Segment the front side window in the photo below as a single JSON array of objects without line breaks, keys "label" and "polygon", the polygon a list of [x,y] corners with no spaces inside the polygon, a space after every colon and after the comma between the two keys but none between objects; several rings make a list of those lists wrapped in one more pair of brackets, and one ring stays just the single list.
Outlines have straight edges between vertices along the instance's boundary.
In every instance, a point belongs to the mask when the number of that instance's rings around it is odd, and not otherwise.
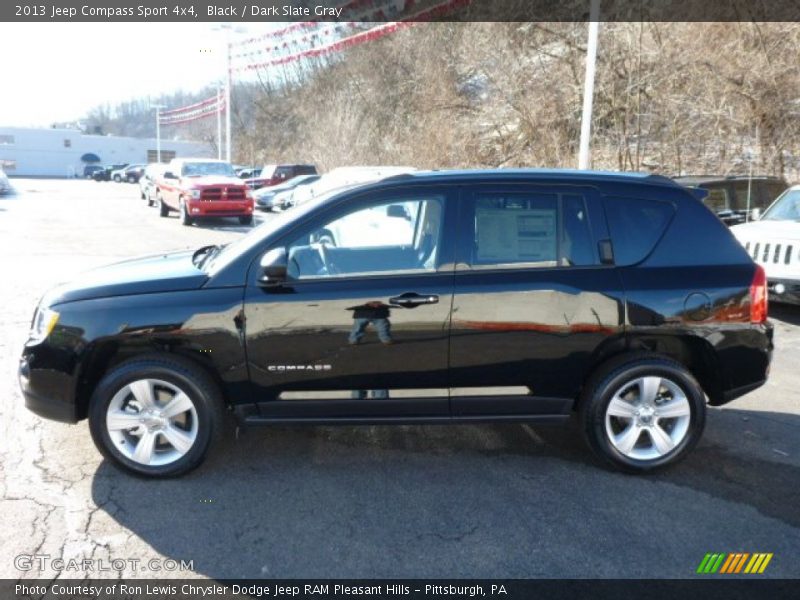
[{"label": "front side window", "polygon": [[707,197],[703,201],[710,209],[716,213],[728,209],[728,204],[727,195],[724,188],[709,188]]},{"label": "front side window", "polygon": [[482,193],[475,197],[471,265],[478,268],[511,265],[530,267],[579,266],[597,264],[584,197],[579,194],[564,194],[540,192]]},{"label": "front side window", "polygon": [[354,209],[303,235],[288,246],[289,277],[294,279],[404,273],[434,271],[440,244],[444,204],[443,196],[433,195],[422,197],[401,197]]}]

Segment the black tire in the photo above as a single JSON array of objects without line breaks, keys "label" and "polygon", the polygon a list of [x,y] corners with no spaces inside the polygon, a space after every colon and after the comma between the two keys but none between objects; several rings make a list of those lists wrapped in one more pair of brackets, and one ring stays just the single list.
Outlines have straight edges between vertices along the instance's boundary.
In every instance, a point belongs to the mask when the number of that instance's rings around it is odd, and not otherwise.
[{"label": "black tire", "polygon": [[186,209],[185,202],[181,199],[179,206],[179,210],[180,220],[183,226],[191,226],[194,221],[189,215]]},{"label": "black tire", "polygon": [[157,203],[155,203],[150,195],[149,191],[148,194],[146,196],[147,206],[150,207],[154,206]]},{"label": "black tire", "polygon": [[[155,478],[175,477],[191,471],[202,463],[212,446],[216,445],[224,435],[227,417],[222,396],[214,380],[202,369],[186,359],[169,355],[149,355],[121,363],[101,380],[90,399],[89,412],[89,426],[94,443],[105,458],[120,468],[139,476]],[[173,462],[163,465],[145,465],[128,458],[116,447],[106,426],[106,417],[109,405],[116,393],[131,382],[146,378],[150,378],[165,381],[178,387],[192,399],[197,416],[197,434],[192,446],[183,456]]]},{"label": "black tire", "polygon": [[[580,399],[579,408],[579,419],[587,445],[596,455],[620,470],[631,473],[643,473],[671,466],[685,457],[697,443],[704,429],[706,408],[704,392],[692,374],[681,364],[668,358],[644,354],[632,354],[611,361],[594,373],[586,385]],[[640,378],[653,376],[664,378],[677,385],[687,399],[690,415],[685,435],[670,451],[656,458],[646,459],[633,458],[620,451],[609,438],[606,426],[606,412],[616,392]],[[655,441],[649,433],[645,435],[655,447]]]},{"label": "black tire", "polygon": [[251,225],[253,222],[253,217],[252,215],[249,215],[245,216],[240,216],[238,217],[239,221],[240,224],[245,225]]},{"label": "black tire", "polygon": [[159,213],[160,217],[168,217],[169,213],[169,209],[163,201],[162,195],[161,195],[160,191],[157,191],[156,196],[156,201],[159,208]]},{"label": "black tire", "polygon": [[122,181],[122,179],[120,175],[115,175],[114,178],[113,178],[116,183],[121,183]]}]

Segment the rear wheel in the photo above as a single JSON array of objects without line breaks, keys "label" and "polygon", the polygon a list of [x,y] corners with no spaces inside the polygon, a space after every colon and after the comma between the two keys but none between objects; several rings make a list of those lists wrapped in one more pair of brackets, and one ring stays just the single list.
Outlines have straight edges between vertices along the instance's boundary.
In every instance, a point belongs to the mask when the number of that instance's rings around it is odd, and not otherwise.
[{"label": "rear wheel", "polygon": [[240,216],[238,217],[240,224],[245,225],[251,225],[253,221],[253,216],[251,215],[247,215],[245,216]]},{"label": "rear wheel", "polygon": [[225,418],[222,397],[216,385],[207,373],[189,361],[169,356],[151,356],[124,362],[102,379],[91,398],[89,410],[89,423],[93,440],[102,454],[116,465],[136,474],[151,477],[166,477],[180,475],[197,467],[204,459],[211,445],[221,437]]},{"label": "rear wheel", "polygon": [[114,176],[113,180],[118,183],[121,183],[122,179],[120,175],[119,176],[118,174]]},{"label": "rear wheel", "polygon": [[705,396],[700,386],[688,370],[679,363],[665,358],[638,355],[601,369],[589,382],[581,400],[580,418],[588,444],[595,453],[620,469],[631,472],[643,472],[671,465],[682,459],[696,444],[703,431],[705,419]]}]

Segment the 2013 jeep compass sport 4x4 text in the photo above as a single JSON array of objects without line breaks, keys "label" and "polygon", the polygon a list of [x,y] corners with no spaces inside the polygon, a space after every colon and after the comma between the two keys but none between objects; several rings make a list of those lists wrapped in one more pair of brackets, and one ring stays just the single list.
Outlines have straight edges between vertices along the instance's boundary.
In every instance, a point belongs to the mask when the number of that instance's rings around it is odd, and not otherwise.
[{"label": "2013 jeep compass sport 4x4 text", "polygon": [[764,274],[718,219],[685,188],[658,176],[562,171],[506,170],[414,173],[321,196],[270,221],[230,245],[130,260],[87,273],[81,280],[52,289],[40,301],[18,370],[27,406],[41,416],[72,423],[88,417],[92,438],[106,458],[135,473],[153,476],[177,475],[199,465],[231,413],[245,424],[355,424],[562,421],[576,413],[589,444],[597,454],[623,470],[644,471],[676,462],[696,444],[704,426],[706,404],[721,405],[762,385],[767,377],[773,344]]}]

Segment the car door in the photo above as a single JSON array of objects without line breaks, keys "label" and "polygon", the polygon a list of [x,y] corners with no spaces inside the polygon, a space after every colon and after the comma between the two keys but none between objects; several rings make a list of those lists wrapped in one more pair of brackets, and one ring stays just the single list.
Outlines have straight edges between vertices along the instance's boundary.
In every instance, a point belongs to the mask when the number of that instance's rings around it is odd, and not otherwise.
[{"label": "car door", "polygon": [[624,320],[624,298],[619,278],[612,266],[602,264],[598,242],[602,245],[607,263],[610,250],[606,225],[596,190],[589,187],[558,185],[486,184],[465,190],[461,204],[451,335],[451,401],[453,416],[565,414],[569,409],[592,360],[604,345],[621,338]]},{"label": "car door", "polygon": [[447,188],[416,188],[361,194],[332,205],[265,250],[265,255],[276,250],[285,254],[287,265],[285,281],[278,286],[259,283],[260,267],[251,268],[245,299],[247,357],[251,381],[262,419],[377,419],[406,415],[410,417],[446,417],[449,412],[447,389],[449,319],[453,292],[453,262],[454,240],[451,232],[455,206]]}]

